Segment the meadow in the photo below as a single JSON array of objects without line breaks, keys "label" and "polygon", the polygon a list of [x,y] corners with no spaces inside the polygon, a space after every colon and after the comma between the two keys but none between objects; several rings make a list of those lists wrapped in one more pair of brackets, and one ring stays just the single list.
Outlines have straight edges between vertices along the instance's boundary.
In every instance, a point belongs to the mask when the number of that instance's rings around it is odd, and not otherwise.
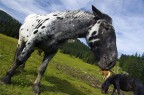
[{"label": "meadow", "polygon": [[[103,80],[102,77],[100,70],[97,66],[86,63],[79,59],[69,55],[58,52],[50,62],[46,71],[41,81],[40,89],[41,91],[41,95],[103,95],[100,88],[102,83],[104,82],[104,78]],[[0,95],[33,95],[32,88],[33,83],[36,78],[38,69],[41,64],[43,56],[43,53],[40,57],[37,53],[37,51],[35,51],[31,56],[26,63],[26,66],[23,71],[19,68],[16,73],[12,79],[12,83],[7,85],[0,84]],[[16,39],[0,34],[0,79],[2,79],[5,74],[12,64],[13,59],[14,55],[16,49],[17,39]],[[109,94],[104,94],[107,95],[111,95]]]}]

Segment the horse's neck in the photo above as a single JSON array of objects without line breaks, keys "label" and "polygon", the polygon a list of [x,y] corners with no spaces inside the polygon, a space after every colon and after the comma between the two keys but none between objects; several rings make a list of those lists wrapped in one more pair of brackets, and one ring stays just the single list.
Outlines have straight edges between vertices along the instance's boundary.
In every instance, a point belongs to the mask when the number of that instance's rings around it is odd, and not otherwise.
[{"label": "horse's neck", "polygon": [[85,37],[87,33],[90,26],[93,25],[94,21],[95,22],[93,18],[94,18],[94,15],[91,13],[86,12],[82,11],[69,11],[71,12],[66,12],[64,17],[65,21],[64,19],[65,22],[61,22],[62,24],[63,25],[58,25],[61,27],[62,31],[66,31],[61,34],[66,34],[64,35],[68,38],[78,38],[78,37],[80,38]]}]

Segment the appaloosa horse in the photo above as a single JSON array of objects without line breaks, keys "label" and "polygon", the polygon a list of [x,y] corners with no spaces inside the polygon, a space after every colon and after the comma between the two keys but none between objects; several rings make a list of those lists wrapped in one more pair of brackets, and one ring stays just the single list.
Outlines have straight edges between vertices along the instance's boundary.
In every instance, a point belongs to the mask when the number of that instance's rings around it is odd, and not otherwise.
[{"label": "appaloosa horse", "polygon": [[105,95],[108,91],[110,85],[113,84],[114,85],[114,89],[113,90],[112,95],[114,95],[116,89],[118,94],[119,95],[120,95],[120,89],[124,91],[133,91],[134,93],[134,95],[144,95],[144,87],[143,83],[139,80],[137,79],[124,74],[117,74],[110,76],[102,85],[102,93],[105,93]]},{"label": "appaloosa horse", "polygon": [[112,25],[112,18],[107,15],[101,12],[93,6],[92,7],[93,13],[88,12],[84,11],[74,11],[56,12],[45,15],[35,15],[37,14],[30,15],[26,18],[24,23],[21,27],[19,33],[19,38],[16,52],[13,64],[14,63],[3,79],[2,82],[6,84],[12,83],[11,82],[11,78],[14,74],[16,70],[20,65],[25,64],[25,63],[31,54],[34,50],[35,46],[43,51],[44,51],[45,56],[44,56],[42,64],[39,69],[37,78],[36,79],[33,86],[33,90],[35,94],[39,94],[40,92],[39,88],[40,82],[41,79],[46,69],[49,62],[53,57],[56,53],[59,48],[65,41],[69,39],[80,38],[86,38],[87,41],[90,47],[94,54],[95,54],[98,65],[101,69],[105,69],[108,70],[112,68],[114,66],[117,59],[116,34]]}]

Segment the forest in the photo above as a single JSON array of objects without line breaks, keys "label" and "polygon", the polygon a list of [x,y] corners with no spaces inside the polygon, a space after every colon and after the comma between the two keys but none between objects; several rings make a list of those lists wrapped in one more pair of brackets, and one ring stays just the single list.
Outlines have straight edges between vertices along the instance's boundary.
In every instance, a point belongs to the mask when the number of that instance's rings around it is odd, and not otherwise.
[{"label": "forest", "polygon": [[1,10],[0,11],[0,33],[4,34],[8,36],[15,37],[13,38],[18,38],[18,32],[21,25],[22,24],[15,19],[5,12]]},{"label": "forest", "polygon": [[135,55],[128,55],[122,54],[120,58],[119,59],[119,64],[120,62],[119,66],[123,69],[122,70],[126,72],[130,75],[134,77],[136,77],[144,81],[144,53],[141,55],[140,55],[136,53]]}]

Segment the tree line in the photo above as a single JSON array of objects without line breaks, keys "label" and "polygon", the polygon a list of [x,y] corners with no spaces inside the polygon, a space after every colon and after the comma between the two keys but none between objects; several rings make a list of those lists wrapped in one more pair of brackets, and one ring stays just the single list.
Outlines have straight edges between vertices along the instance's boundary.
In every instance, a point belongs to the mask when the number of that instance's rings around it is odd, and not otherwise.
[{"label": "tree line", "polygon": [[130,75],[134,77],[136,77],[144,81],[144,52],[142,55],[138,55],[137,53],[134,55],[128,55],[122,54],[119,60],[120,64],[120,66],[124,72],[125,71],[129,73],[129,75]]},{"label": "tree line", "polygon": [[5,12],[1,10],[0,11],[0,33],[10,36],[16,38],[18,38],[19,35],[18,32],[21,25],[21,23],[16,20],[10,16],[10,15]]},{"label": "tree line", "polygon": [[81,40],[75,39],[75,42],[71,43],[70,43],[67,41],[64,45],[64,46],[60,48],[60,50],[62,53],[69,54],[72,56],[74,56],[81,59],[86,62],[92,64],[96,63],[95,62],[95,58],[89,47],[85,45],[81,42],[79,41]]}]

